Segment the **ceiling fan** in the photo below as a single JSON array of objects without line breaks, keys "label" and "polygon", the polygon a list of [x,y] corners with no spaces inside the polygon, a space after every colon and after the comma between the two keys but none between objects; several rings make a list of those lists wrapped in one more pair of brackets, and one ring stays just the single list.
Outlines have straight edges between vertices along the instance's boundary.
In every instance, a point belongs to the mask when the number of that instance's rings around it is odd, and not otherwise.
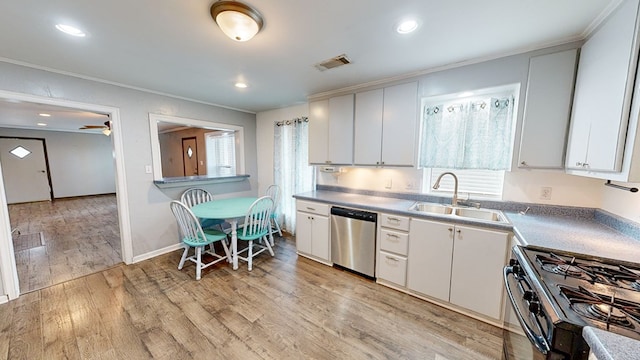
[{"label": "ceiling fan", "polygon": [[78,129],[82,130],[86,130],[101,129],[103,134],[107,136],[110,136],[111,132],[111,128],[110,121],[106,121],[105,123],[104,121],[104,125],[85,125]]}]

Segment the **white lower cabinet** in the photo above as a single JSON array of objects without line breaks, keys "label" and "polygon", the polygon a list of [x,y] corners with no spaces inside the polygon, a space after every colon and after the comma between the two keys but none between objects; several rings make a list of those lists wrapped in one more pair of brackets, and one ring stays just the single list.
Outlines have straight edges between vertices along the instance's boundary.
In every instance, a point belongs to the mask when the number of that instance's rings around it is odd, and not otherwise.
[{"label": "white lower cabinet", "polygon": [[409,239],[409,224],[410,218],[402,216],[381,213],[378,218],[378,236],[377,269],[376,276],[379,280],[399,286],[403,288],[406,286],[407,260],[408,245]]},{"label": "white lower cabinet", "polygon": [[298,200],[296,204],[296,244],[298,253],[326,263],[330,263],[330,238],[329,205],[327,204]]},{"label": "white lower cabinet", "polygon": [[496,320],[501,319],[503,295],[502,272],[505,263],[510,233],[499,231],[412,218],[409,236],[409,248],[407,270],[407,289],[432,297],[475,312]]}]

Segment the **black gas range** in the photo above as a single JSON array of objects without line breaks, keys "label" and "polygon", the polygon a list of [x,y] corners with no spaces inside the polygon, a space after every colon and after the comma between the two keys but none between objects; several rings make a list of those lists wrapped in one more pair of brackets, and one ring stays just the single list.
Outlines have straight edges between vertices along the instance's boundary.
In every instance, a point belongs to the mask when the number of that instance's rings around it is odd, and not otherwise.
[{"label": "black gas range", "polygon": [[[590,326],[640,340],[640,264],[631,263],[550,249],[528,246],[516,246],[513,250],[512,259],[504,271],[506,289],[515,313],[530,343],[537,351],[536,356],[526,357],[511,356],[512,358],[551,359],[588,359],[589,348],[582,336],[583,326]],[[508,354],[519,352],[514,350],[507,351],[507,346],[512,346],[505,335],[505,357],[509,358]]]}]

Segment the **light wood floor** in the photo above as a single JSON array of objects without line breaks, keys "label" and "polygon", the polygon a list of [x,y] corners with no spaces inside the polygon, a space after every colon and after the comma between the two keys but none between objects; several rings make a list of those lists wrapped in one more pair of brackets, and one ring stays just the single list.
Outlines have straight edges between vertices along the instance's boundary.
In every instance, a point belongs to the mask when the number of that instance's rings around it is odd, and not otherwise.
[{"label": "light wood floor", "polygon": [[276,239],[275,258],[263,253],[255,260],[253,272],[248,272],[243,261],[239,270],[233,271],[228,264],[220,263],[205,270],[201,281],[195,281],[194,264],[186,265],[182,271],[176,270],[181,253],[177,251],[133,265],[120,265],[107,270],[27,294],[0,307],[0,358],[29,359],[258,359],[500,359],[502,332],[497,328],[379,285],[352,274],[325,266],[296,255],[294,239]]},{"label": "light wood floor", "polygon": [[43,232],[44,245],[20,251],[15,251],[16,263],[21,293],[37,290],[109,268],[121,262],[120,248],[121,248],[115,195],[101,195],[40,202],[8,205],[11,228],[18,228],[23,235]]}]

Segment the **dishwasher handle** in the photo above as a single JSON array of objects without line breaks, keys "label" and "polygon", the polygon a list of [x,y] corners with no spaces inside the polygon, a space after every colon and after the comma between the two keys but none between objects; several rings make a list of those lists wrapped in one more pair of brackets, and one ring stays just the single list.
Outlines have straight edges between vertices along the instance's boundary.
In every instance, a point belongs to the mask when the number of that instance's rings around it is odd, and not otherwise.
[{"label": "dishwasher handle", "polygon": [[331,215],[339,216],[343,217],[356,219],[364,221],[373,222],[377,222],[377,215],[376,213],[359,210],[345,208],[339,207],[331,207]]}]

